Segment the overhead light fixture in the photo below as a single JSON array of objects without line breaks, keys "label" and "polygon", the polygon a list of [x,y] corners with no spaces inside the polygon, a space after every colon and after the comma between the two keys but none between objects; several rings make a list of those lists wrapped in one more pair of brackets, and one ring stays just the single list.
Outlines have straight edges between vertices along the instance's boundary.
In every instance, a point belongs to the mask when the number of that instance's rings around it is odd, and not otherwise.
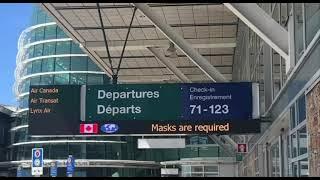
[{"label": "overhead light fixture", "polygon": [[177,49],[176,49],[174,44],[171,42],[170,41],[169,48],[166,50],[165,55],[166,57],[175,58],[177,58],[178,57],[177,53]]}]

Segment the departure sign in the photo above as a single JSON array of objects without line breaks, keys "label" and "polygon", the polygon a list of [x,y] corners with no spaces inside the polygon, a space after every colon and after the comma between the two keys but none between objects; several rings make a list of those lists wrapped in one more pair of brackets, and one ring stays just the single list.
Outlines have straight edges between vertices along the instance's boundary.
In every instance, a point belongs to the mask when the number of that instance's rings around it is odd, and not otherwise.
[{"label": "departure sign", "polygon": [[70,135],[78,130],[78,125],[80,117],[80,90],[81,86],[65,85],[60,85],[50,86],[44,85],[46,86],[30,86],[29,101],[29,131],[34,135],[41,135],[50,129],[53,131],[52,134],[59,134]]},{"label": "departure sign", "polygon": [[252,119],[252,83],[206,83],[198,84],[139,84],[92,86],[87,86],[86,99],[86,121],[109,120],[196,120],[225,120],[229,119],[240,120]]},{"label": "departure sign", "polygon": [[110,134],[207,134],[217,133],[221,134],[238,133],[256,133],[260,132],[259,119],[258,104],[258,93],[257,84],[245,82],[239,83],[202,83],[160,84],[132,84],[73,86],[68,85],[64,86],[31,86],[29,98],[29,129],[32,135],[47,135]]}]

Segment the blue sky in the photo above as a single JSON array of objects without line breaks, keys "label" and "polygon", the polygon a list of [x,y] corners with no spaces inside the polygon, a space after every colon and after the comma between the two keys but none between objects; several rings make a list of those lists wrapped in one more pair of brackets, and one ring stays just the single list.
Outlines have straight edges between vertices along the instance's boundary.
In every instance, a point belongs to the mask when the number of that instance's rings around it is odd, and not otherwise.
[{"label": "blue sky", "polygon": [[0,32],[0,37],[1,41],[0,46],[0,99],[0,104],[13,105],[17,105],[14,95],[12,91],[12,87],[14,82],[14,72],[16,64],[17,44],[18,39],[21,32],[28,27],[31,19],[33,4],[29,3],[0,3],[0,25],[1,23]]}]

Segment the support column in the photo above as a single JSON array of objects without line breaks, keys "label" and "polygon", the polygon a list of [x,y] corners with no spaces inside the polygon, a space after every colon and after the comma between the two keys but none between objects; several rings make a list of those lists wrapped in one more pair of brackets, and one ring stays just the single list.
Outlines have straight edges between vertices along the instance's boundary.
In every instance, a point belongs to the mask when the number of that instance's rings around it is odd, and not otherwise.
[{"label": "support column", "polygon": [[272,59],[271,48],[267,45],[265,44],[263,47],[263,59],[264,67],[263,65],[264,71],[264,90],[265,108],[265,112],[266,112],[272,103],[273,97],[273,90],[272,71]]}]

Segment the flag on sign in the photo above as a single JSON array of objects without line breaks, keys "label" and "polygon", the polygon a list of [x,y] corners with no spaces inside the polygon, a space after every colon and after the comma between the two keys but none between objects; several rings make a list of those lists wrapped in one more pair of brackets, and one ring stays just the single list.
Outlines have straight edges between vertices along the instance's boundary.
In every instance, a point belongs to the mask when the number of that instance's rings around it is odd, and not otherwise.
[{"label": "flag on sign", "polygon": [[80,133],[83,134],[87,134],[85,133],[89,134],[91,133],[93,134],[97,134],[98,132],[98,124],[96,123],[92,124],[80,124]]}]

